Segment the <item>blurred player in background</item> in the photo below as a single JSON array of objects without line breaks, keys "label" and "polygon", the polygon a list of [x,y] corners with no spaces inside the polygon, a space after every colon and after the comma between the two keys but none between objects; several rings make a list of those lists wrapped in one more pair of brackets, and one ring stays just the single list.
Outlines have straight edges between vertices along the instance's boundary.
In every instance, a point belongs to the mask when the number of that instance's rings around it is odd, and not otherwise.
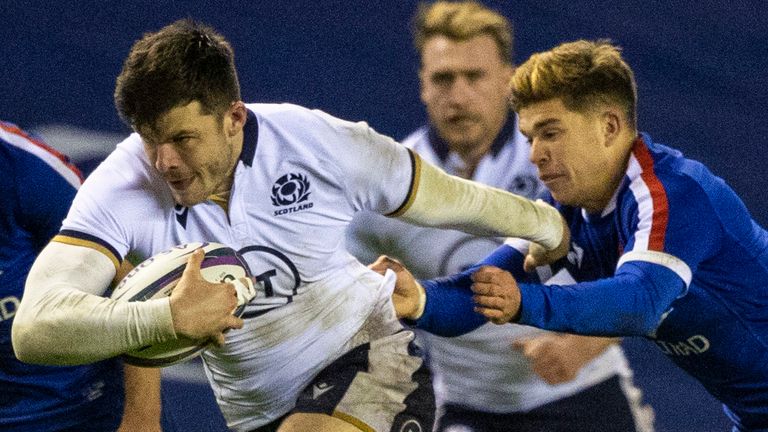
[{"label": "blurred player in background", "polygon": [[426,305],[413,280],[400,270],[400,289],[411,293],[410,311],[401,308],[402,317],[418,318],[417,325],[442,334],[459,334],[485,322],[484,316],[499,324],[510,321],[542,328],[581,334],[646,337],[654,341],[666,356],[696,379],[722,403],[736,431],[767,431],[768,423],[768,233],[754,221],[736,193],[700,163],[683,157],[680,152],[653,141],[647,133],[638,133],[636,114],[636,87],[633,72],[622,58],[619,49],[608,41],[580,41],[567,43],[533,56],[517,69],[512,80],[512,103],[520,118],[520,129],[532,143],[531,157],[571,229],[573,243],[567,259],[555,261],[548,269],[570,273],[578,284],[546,286],[530,279],[523,271],[548,262],[533,245],[527,253],[520,243],[502,246],[478,265],[457,276],[437,282],[427,281]]},{"label": "blurred player in background", "polygon": [[[421,331],[418,336],[426,348],[434,379],[439,411],[438,430],[487,431],[571,431],[576,430],[627,431],[652,429],[652,412],[639,404],[639,389],[633,386],[629,366],[615,339],[549,333],[527,326],[496,326],[489,323],[468,334],[453,338],[444,338]],[[507,18],[475,2],[441,2],[422,6],[415,20],[415,44],[421,59],[420,72],[421,96],[429,117],[429,125],[420,128],[402,142],[425,159],[456,175],[533,198],[542,194],[545,186],[537,179],[535,166],[529,162],[529,145],[517,128],[515,114],[508,109],[509,81],[512,75],[512,30]],[[475,237],[462,232],[419,227],[369,212],[357,213],[349,229],[349,250],[364,262],[372,262],[382,253],[398,257],[418,278],[432,278],[461,271],[477,262],[499,246],[502,240]]]},{"label": "blurred player in background", "polygon": [[65,157],[13,124],[0,121],[0,194],[4,198],[0,210],[0,390],[0,430],[8,432],[25,431],[45,432],[54,431],[115,431],[123,420],[121,431],[160,431],[159,376],[156,371],[144,371],[126,365],[124,389],[122,362],[116,358],[81,366],[59,367],[33,365],[20,362],[14,355],[11,344],[11,329],[18,306],[24,295],[24,282],[36,256],[58,231],[82,179],[79,171]]},{"label": "blurred player in background", "polygon": [[[208,26],[183,19],[136,41],[117,80],[115,99],[119,113],[135,130],[93,173],[78,194],[59,234],[39,256],[27,282],[27,295],[20,305],[12,337],[17,356],[33,362],[67,364],[94,361],[181,336],[214,340],[218,345],[202,353],[207,376],[229,427],[238,431],[348,431],[431,430],[435,414],[431,379],[409,331],[405,331],[393,313],[394,274],[378,275],[353,258],[344,248],[344,232],[355,211],[370,210],[427,225],[459,227],[478,234],[523,236],[564,254],[569,238],[561,217],[553,207],[445,174],[397,143],[361,123],[346,122],[321,112],[287,104],[243,104],[232,49],[224,38]],[[217,241],[238,249],[255,276],[257,295],[247,306],[242,319],[232,315],[238,290],[247,292],[249,281],[213,285],[199,277],[200,251],[192,255],[181,280],[169,298],[137,302],[115,302],[102,296],[127,252],[144,259],[172,246],[193,241]]]}]

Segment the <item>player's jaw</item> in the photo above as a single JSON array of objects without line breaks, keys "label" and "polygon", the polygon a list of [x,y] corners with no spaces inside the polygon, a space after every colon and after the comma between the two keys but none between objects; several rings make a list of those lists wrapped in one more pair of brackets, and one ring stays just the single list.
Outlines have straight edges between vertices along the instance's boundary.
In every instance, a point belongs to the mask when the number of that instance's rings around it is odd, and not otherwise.
[{"label": "player's jaw", "polygon": [[483,139],[486,132],[487,128],[482,116],[466,111],[462,111],[439,116],[439,118],[433,118],[432,122],[441,138],[445,140],[454,151],[464,148],[470,149],[478,145]]},{"label": "player's jaw", "polygon": [[176,203],[185,206],[191,206],[203,201],[208,195],[204,194],[199,179],[194,175],[189,176],[173,177],[164,178]]},{"label": "player's jaw", "polygon": [[539,178],[545,185],[552,195],[554,199],[561,203],[569,205],[573,204],[573,199],[571,198],[573,185],[565,170],[561,170],[553,169],[553,167],[539,167]]},{"label": "player's jaw", "polygon": [[178,204],[188,207],[201,203],[211,196],[221,191],[223,185],[230,184],[226,180],[226,170],[223,170],[219,167],[205,167],[199,171],[186,174],[176,174],[164,176],[163,177],[170,190],[175,202]]}]

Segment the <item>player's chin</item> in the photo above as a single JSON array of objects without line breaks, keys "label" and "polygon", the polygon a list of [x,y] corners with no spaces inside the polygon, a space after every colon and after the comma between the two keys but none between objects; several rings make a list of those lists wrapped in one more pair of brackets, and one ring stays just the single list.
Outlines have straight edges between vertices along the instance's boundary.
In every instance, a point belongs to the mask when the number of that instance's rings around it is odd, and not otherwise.
[{"label": "player's chin", "polygon": [[206,197],[204,194],[180,193],[172,190],[172,193],[175,203],[184,207],[191,207],[204,201],[205,201]]},{"label": "player's chin", "polygon": [[548,184],[547,186],[551,195],[558,203],[571,206],[579,206],[580,203],[576,196],[565,188],[555,186],[551,186]]}]

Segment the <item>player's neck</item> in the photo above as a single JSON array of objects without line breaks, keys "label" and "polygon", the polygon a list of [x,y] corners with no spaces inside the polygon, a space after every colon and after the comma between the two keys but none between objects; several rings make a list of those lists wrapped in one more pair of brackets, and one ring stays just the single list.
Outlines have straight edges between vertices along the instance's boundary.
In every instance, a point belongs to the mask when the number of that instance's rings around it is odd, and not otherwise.
[{"label": "player's neck", "polygon": [[477,167],[482,159],[490,150],[491,142],[483,143],[479,145],[469,147],[457,148],[452,149],[460,158],[463,162],[464,166],[457,170],[456,175],[463,178],[472,178]]},{"label": "player's neck", "polygon": [[619,144],[615,149],[614,157],[612,157],[605,167],[605,172],[608,173],[608,178],[603,183],[604,187],[600,196],[600,198],[589,204],[581,206],[591,214],[598,214],[603,212],[609,205],[625,177],[633,144],[636,136],[630,133],[622,136],[619,140]]},{"label": "player's neck", "polygon": [[231,156],[230,167],[226,176],[219,185],[213,192],[211,195],[219,197],[228,197],[234,181],[235,172],[240,160],[241,152],[242,154],[244,134],[241,129],[232,139],[233,141]]}]

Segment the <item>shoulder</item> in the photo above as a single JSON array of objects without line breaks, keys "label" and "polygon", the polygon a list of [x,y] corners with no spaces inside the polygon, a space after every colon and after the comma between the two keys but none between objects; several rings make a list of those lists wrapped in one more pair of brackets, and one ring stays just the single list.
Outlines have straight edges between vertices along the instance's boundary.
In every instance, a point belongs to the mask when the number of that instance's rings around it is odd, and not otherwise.
[{"label": "shoulder", "polygon": [[289,103],[271,104],[258,103],[256,104],[246,104],[247,108],[255,114],[258,120],[260,125],[278,127],[292,126],[299,128],[293,131],[299,133],[309,133],[315,130],[311,127],[323,126],[333,129],[343,130],[348,128],[363,127],[367,128],[367,124],[364,122],[355,123],[338,118],[323,111],[318,109],[313,109]]},{"label": "shoulder", "polygon": [[417,129],[406,136],[401,142],[406,147],[414,149],[416,152],[421,153],[426,150],[430,148],[429,127],[425,125]]},{"label": "shoulder", "polygon": [[74,188],[78,188],[83,179],[81,173],[70,161],[68,157],[57,151],[38,138],[9,123],[0,121],[0,144],[3,148],[4,157],[9,165],[13,166],[18,173],[22,173],[27,177],[33,176],[37,178],[51,178],[51,176],[59,177]]},{"label": "shoulder", "polygon": [[629,161],[625,183],[617,203],[622,218],[621,224],[632,231],[649,234],[649,247],[661,247],[667,237],[674,237],[676,241],[685,242],[683,237],[695,232],[707,232],[706,238],[715,239],[725,231],[741,232],[751,226],[751,219],[742,202],[735,193],[724,181],[713,174],[701,163],[686,158],[678,151],[661,145],[650,143],[645,135],[642,143],[636,144]]},{"label": "shoulder", "polygon": [[75,200],[75,205],[81,205],[85,196],[92,197],[86,201],[100,204],[106,208],[111,208],[115,206],[132,207],[137,206],[137,200],[146,201],[157,201],[165,203],[164,207],[170,206],[172,202],[170,192],[157,172],[151,166],[144,152],[143,143],[138,134],[133,133],[122,141],[88,177],[82,187],[79,195],[84,196]]},{"label": "shoulder", "polygon": [[105,180],[112,179],[117,182],[123,183],[127,180],[132,181],[137,178],[144,178],[151,177],[154,172],[144,150],[143,142],[137,133],[133,133],[117,144],[114,149],[96,169],[89,178],[94,176],[101,177]]},{"label": "shoulder", "polygon": [[718,202],[737,198],[735,194],[722,179],[716,176],[704,165],[697,161],[685,158],[681,152],[666,146],[651,142],[649,135],[642,135],[643,139],[636,142],[629,160],[626,179],[630,190],[632,199],[639,202],[653,202],[660,205],[685,203],[690,207],[699,207],[696,202],[703,202],[716,207]]},{"label": "shoulder", "polygon": [[386,153],[394,148],[402,148],[391,138],[377,132],[364,121],[354,122],[341,119],[320,110],[311,109],[291,104],[248,104],[248,109],[252,111],[258,120],[258,135],[256,152],[267,158],[292,159],[303,159],[328,165],[327,161],[335,161],[342,164],[348,163],[358,165],[367,157],[372,157],[378,154]]}]

